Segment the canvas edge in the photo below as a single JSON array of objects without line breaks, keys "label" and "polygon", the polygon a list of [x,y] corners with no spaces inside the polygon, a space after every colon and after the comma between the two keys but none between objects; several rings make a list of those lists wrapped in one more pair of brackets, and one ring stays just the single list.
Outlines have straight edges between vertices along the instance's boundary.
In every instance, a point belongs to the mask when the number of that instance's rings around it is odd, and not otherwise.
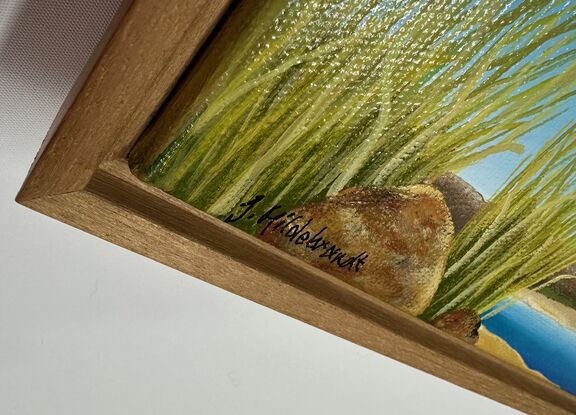
[{"label": "canvas edge", "polygon": [[109,29],[114,34],[105,36],[108,40],[81,87],[72,91],[67,100],[68,107],[51,129],[35,162],[16,198],[19,202],[44,196],[78,191],[84,188],[101,162],[125,157],[132,146],[212,30],[231,4],[232,0],[168,0],[161,2],[153,0],[133,0],[115,28]]},{"label": "canvas edge", "polygon": [[[174,13],[157,25],[149,25],[150,17],[163,11],[156,2],[151,0],[135,0],[129,8],[58,125],[37,158],[16,199],[21,204],[41,213],[175,268],[356,343],[528,413],[576,413],[575,397],[484,353],[386,305],[376,307],[384,316],[406,322],[408,326],[397,327],[374,323],[374,315],[346,309],[318,297],[318,292],[312,294],[206,246],[166,230],[161,218],[156,221],[141,216],[136,209],[120,205],[104,188],[95,185],[94,180],[107,175],[121,183],[125,182],[118,170],[123,162],[105,164],[111,160],[123,160],[127,152],[210,31],[230,4],[230,0],[210,1],[196,1],[192,7],[186,0],[171,0],[165,7],[198,14],[191,19],[188,13]],[[222,283],[205,265],[220,263],[244,276],[249,275],[257,276],[250,284],[236,287]],[[126,56],[125,49],[141,35],[157,36],[164,31],[177,32],[177,36],[168,37],[169,45],[159,54],[160,43],[154,48],[137,49]],[[206,252],[204,258],[186,266],[176,254],[170,255],[166,250],[174,246],[171,239],[186,240],[187,248]],[[164,234],[163,244],[147,245],[142,234],[147,228],[148,232]],[[327,281],[337,280],[302,263],[302,273]],[[255,294],[248,289],[257,287],[257,280],[267,281],[279,290]],[[97,120],[108,120],[113,125],[100,136],[92,139]],[[425,337],[450,347],[445,350],[423,346]],[[133,81],[133,88],[129,91],[115,91],[114,84]],[[145,77],[130,78],[130,71],[139,68],[148,70]],[[164,55],[169,62],[158,62],[149,69],[146,65]],[[367,297],[351,287],[340,292]],[[136,91],[152,87],[143,99]],[[274,255],[285,260],[288,255],[277,250]],[[302,306],[304,302],[317,306],[316,311]],[[454,356],[455,351],[463,352],[457,360]],[[93,217],[97,211],[103,212],[99,218]],[[410,333],[410,327],[423,332]],[[419,341],[414,341],[413,335],[422,336]],[[286,298],[296,298],[295,302],[286,302]],[[123,70],[114,72],[120,66]]]}]

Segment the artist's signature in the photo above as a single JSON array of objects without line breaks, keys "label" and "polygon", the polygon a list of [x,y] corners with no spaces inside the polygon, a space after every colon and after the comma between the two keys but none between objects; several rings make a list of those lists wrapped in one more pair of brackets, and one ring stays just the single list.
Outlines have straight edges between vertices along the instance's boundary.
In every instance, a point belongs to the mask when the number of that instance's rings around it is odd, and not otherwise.
[{"label": "artist's signature", "polygon": [[365,250],[355,256],[343,251],[335,244],[326,239],[325,234],[329,233],[328,227],[324,226],[317,232],[313,234],[307,229],[313,222],[315,218],[306,218],[294,212],[290,212],[283,210],[281,205],[276,205],[269,209],[259,216],[255,212],[254,207],[266,197],[263,195],[259,195],[248,201],[238,205],[244,209],[236,216],[232,214],[225,218],[225,222],[231,223],[246,219],[253,220],[257,217],[256,224],[263,224],[259,234],[263,235],[267,232],[277,232],[288,240],[296,245],[303,245],[303,247],[311,251],[317,252],[320,258],[326,258],[329,262],[337,265],[342,268],[347,268],[351,271],[360,271],[361,267],[366,264],[368,256]]}]

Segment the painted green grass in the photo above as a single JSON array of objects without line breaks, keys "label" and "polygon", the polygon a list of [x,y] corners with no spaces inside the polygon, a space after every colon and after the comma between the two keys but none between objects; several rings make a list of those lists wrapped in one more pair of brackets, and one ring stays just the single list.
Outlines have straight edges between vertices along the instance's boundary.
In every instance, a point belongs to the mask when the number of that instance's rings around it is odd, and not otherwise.
[{"label": "painted green grass", "polygon": [[[349,186],[397,186],[426,182],[443,173],[459,171],[492,154],[505,151],[522,152],[521,137],[561,114],[562,104],[576,93],[576,2],[553,0],[483,1],[411,0],[272,0],[261,11],[256,25],[250,26],[214,73],[222,75],[194,106],[198,108],[158,157],[143,170],[144,179],[194,206],[223,218],[239,203],[265,193],[268,202],[289,208],[332,195]],[[519,289],[532,286],[575,261],[574,174],[574,125],[549,141],[532,161],[526,161],[505,187],[456,238],[439,291],[423,317],[429,319],[462,307],[484,312]]]},{"label": "painted green grass", "polygon": [[576,80],[574,5],[561,1],[522,0],[511,5],[501,0],[465,1],[435,1],[335,0],[319,1],[274,0],[261,12],[260,23],[245,36],[242,44],[224,64],[223,75],[212,92],[171,143],[145,171],[144,179],[201,209],[220,217],[227,215],[233,207],[257,194],[266,194],[269,200],[289,207],[325,197],[351,185],[403,185],[422,182],[447,171],[456,172],[489,155],[503,151],[523,151],[518,141],[526,132],[558,115],[557,106],[573,94]]},{"label": "painted green grass", "polygon": [[432,303],[422,316],[426,319],[433,319],[445,313],[458,309],[471,309],[483,314],[519,290],[536,285],[576,262],[576,124],[570,124],[552,139],[529,161],[519,168],[509,181],[474,217],[457,236],[449,254],[445,274]]}]

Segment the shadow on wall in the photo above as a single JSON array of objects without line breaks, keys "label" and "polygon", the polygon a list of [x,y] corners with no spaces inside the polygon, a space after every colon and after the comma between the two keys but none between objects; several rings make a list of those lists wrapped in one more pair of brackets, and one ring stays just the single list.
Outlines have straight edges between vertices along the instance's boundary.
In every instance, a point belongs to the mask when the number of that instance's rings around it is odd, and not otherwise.
[{"label": "shadow on wall", "polygon": [[62,0],[54,1],[30,0],[0,0],[0,154],[6,157],[5,163],[20,164],[22,157],[38,151],[38,142],[46,136],[45,125],[52,125],[48,136],[74,98],[78,88],[82,84],[99,55],[99,48],[106,44],[108,28],[113,28],[132,2],[127,0]]},{"label": "shadow on wall", "polygon": [[9,26],[2,43],[4,47],[0,49],[0,66],[2,74],[8,74],[27,83],[31,88],[46,89],[55,89],[68,85],[76,79],[79,73],[89,60],[93,50],[116,13],[129,5],[130,1],[116,0],[70,0],[47,2],[35,0],[9,0],[0,8],[3,13],[0,23]]}]

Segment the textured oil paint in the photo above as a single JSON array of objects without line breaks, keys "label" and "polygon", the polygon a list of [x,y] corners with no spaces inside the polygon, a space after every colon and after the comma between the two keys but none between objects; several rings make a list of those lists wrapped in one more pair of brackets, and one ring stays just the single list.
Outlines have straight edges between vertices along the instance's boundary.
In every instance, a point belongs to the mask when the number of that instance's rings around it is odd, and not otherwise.
[{"label": "textured oil paint", "polygon": [[576,1],[498,0],[245,0],[235,7],[130,154],[130,166],[139,178],[235,226],[430,324],[574,393],[576,389],[576,24]]}]

